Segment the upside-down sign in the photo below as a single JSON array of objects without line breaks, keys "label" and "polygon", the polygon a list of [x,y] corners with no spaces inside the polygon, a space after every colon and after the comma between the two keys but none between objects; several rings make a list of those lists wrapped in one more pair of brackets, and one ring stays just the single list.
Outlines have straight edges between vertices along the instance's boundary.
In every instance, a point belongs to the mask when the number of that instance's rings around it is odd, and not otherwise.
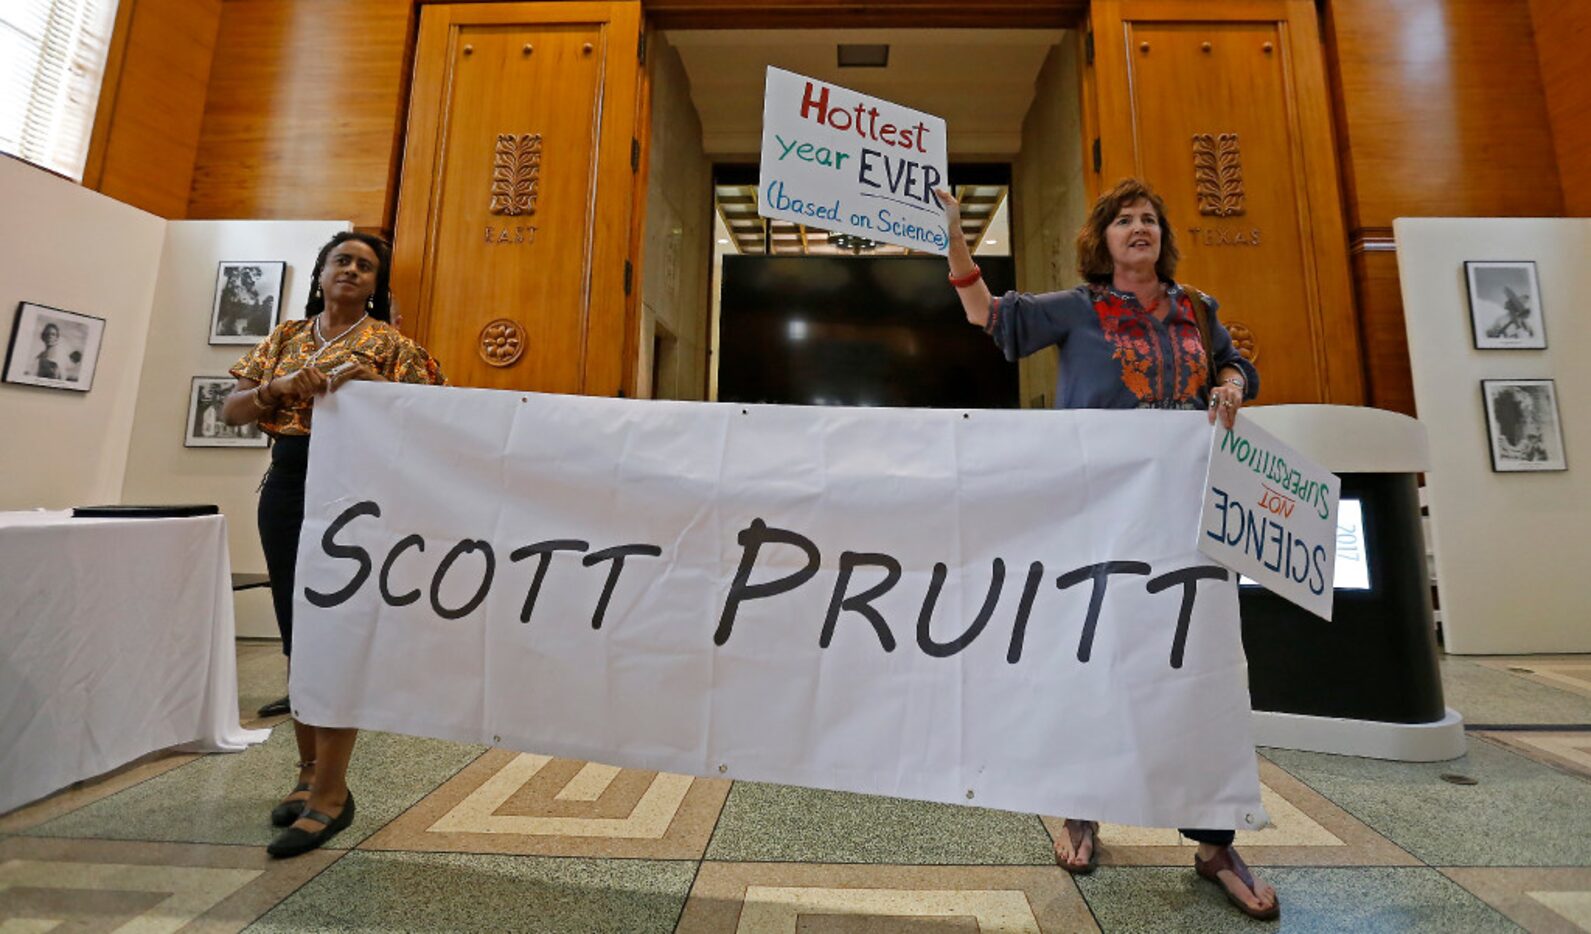
[{"label": "upside-down sign", "polygon": [[786,783],[1166,827],[1258,827],[1262,822],[1234,579],[1193,549],[1209,428],[1202,413],[960,411],[720,405],[357,383],[317,403],[299,567],[291,693],[298,716],[311,723],[412,733],[652,770]]},{"label": "upside-down sign", "polygon": [[1197,548],[1204,554],[1292,602],[1329,621],[1332,615],[1340,479],[1247,419],[1239,417],[1233,430],[1216,430],[1211,440],[1209,472]]}]

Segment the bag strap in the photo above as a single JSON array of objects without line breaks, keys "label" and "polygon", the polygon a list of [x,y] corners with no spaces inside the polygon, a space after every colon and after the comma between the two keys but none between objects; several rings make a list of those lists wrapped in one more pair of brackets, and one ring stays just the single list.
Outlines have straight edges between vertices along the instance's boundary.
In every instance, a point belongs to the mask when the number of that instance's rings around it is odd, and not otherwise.
[{"label": "bag strap", "polygon": [[1207,387],[1212,390],[1217,384],[1217,376],[1207,297],[1199,290],[1190,286],[1182,285],[1183,290],[1190,296],[1193,306],[1196,324],[1198,328],[1206,358]]}]

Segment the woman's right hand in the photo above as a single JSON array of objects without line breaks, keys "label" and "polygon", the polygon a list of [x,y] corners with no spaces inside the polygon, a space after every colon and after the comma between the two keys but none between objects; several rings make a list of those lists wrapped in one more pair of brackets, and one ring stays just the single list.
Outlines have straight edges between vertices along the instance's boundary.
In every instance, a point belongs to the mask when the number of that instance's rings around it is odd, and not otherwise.
[{"label": "woman's right hand", "polygon": [[961,212],[959,202],[948,190],[936,189],[934,193],[945,210],[947,230],[952,231],[959,231]]},{"label": "woman's right hand", "polygon": [[310,365],[290,374],[273,379],[267,386],[267,392],[274,398],[299,399],[308,399],[328,391],[331,385],[329,377],[315,366]]}]

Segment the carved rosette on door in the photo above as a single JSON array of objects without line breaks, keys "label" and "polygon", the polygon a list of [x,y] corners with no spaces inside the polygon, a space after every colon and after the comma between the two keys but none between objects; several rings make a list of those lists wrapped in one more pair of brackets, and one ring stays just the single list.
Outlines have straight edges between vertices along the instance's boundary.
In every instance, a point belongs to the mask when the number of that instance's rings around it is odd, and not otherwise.
[{"label": "carved rosette on door", "polygon": [[1200,215],[1226,217],[1245,214],[1244,200],[1245,195],[1238,135],[1234,133],[1210,134],[1195,134],[1192,138],[1196,193]]},{"label": "carved rosette on door", "polygon": [[479,352],[482,359],[488,364],[494,367],[509,367],[520,359],[525,350],[526,336],[524,327],[517,322],[506,318],[498,318],[483,326],[480,336]]},{"label": "carved rosette on door", "polygon": [[1241,321],[1224,322],[1235,348],[1242,357],[1251,363],[1255,363],[1258,359],[1257,340],[1253,330]]},{"label": "carved rosette on door", "polygon": [[497,134],[490,194],[490,213],[499,215],[514,216],[534,214],[539,193],[539,179],[542,149],[542,135],[538,134]]}]

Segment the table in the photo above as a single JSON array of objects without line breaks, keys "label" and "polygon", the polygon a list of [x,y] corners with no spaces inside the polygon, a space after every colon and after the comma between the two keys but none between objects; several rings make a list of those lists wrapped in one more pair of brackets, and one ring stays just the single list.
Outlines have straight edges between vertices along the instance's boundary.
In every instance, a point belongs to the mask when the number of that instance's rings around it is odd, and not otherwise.
[{"label": "table", "polygon": [[235,572],[230,575],[232,591],[239,591],[269,587],[270,582],[268,574]]},{"label": "table", "polygon": [[0,813],[82,780],[99,775],[156,750],[181,745],[192,751],[235,752],[266,740],[269,730],[244,730],[239,723],[233,607],[225,519],[221,515],[167,519],[74,519],[68,511],[0,512]]}]

